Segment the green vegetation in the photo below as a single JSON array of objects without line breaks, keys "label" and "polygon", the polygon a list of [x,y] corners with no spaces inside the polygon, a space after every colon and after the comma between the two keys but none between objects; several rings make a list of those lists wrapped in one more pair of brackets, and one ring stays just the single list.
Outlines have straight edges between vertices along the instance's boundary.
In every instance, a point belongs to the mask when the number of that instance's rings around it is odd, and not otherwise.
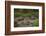
[{"label": "green vegetation", "polygon": [[35,19],[33,23],[34,26],[38,26],[39,24],[39,20],[37,19]]},{"label": "green vegetation", "polygon": [[26,13],[28,14],[22,13],[15,13],[16,18],[17,17],[22,16],[28,17],[26,16],[31,17],[33,15],[29,13],[30,14]]},{"label": "green vegetation", "polygon": [[[14,9],[14,17],[20,18],[19,17],[30,17],[28,18],[30,21],[33,21],[33,23],[32,22],[30,22],[30,24],[29,25],[25,25],[25,24],[16,24],[17,27],[21,25],[21,26],[30,26],[31,24],[33,24],[33,28],[34,26],[39,26],[39,10],[38,9]],[[25,19],[25,18],[24,18]],[[30,19],[29,18],[30,18]]]},{"label": "green vegetation", "polygon": [[14,13],[16,13],[14,15],[18,17],[21,16],[30,16],[34,15],[34,16],[38,17],[39,11],[38,9],[14,9]]}]

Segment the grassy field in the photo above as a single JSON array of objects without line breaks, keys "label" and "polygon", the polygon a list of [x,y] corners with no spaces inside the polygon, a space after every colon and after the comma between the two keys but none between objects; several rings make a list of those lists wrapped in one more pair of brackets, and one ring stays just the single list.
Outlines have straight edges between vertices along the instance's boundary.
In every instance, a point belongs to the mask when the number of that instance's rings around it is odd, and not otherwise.
[{"label": "grassy field", "polygon": [[[39,18],[38,18],[39,16],[38,15],[39,14],[39,11],[38,10],[36,11],[36,10],[32,10],[32,12],[29,12],[29,13],[24,13],[24,12],[21,13],[20,11],[19,12],[16,12],[16,11],[14,12],[14,17],[16,17],[14,18],[15,19],[15,18],[19,18],[19,17],[30,17],[28,19],[31,21],[33,21],[33,23],[30,22],[30,24],[29,25],[26,25],[26,24],[15,24],[16,27],[30,27],[31,26],[31,24],[33,24],[32,27],[36,27],[39,26]],[[32,16],[34,17],[32,18]],[[32,19],[35,18],[35,19]],[[20,20],[23,21],[23,20]],[[18,23],[18,21],[17,22]],[[22,18],[21,19],[22,19]],[[24,18],[25,19],[25,18]],[[30,18],[30,19],[29,19]],[[28,20],[27,20],[28,21]],[[33,21],[34,20],[34,21]],[[20,21],[19,22],[20,22]]]},{"label": "grassy field", "polygon": [[[31,17],[33,15],[29,13],[23,14],[25,13],[15,13],[15,16],[19,18],[19,17],[23,16],[22,17],[24,16],[25,17]],[[37,17],[36,16],[33,22],[33,27],[34,27],[37,26],[35,27],[39,26],[39,21]],[[21,27],[26,26],[24,27],[28,26],[24,24],[20,24],[18,25],[17,23],[18,27],[21,26]],[[31,25],[30,23],[29,26]],[[30,18],[30,20],[31,20],[31,19]]]},{"label": "grassy field", "polygon": [[31,17],[32,14],[28,13],[27,14],[21,13],[15,13],[16,18],[17,17],[22,16],[28,17],[26,16]]}]

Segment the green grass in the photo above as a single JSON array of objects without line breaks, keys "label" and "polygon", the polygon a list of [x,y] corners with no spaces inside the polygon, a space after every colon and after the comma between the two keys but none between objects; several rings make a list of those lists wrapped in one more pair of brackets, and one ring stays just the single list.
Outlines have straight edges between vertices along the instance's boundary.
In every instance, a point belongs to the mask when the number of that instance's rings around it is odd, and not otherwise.
[{"label": "green grass", "polygon": [[[31,17],[33,15],[30,13],[16,13],[13,15],[17,17],[22,16],[26,16]],[[39,26],[39,18],[38,20],[37,16],[33,23],[33,26],[37,26],[35,27]]]},{"label": "green grass", "polygon": [[34,26],[39,26],[39,20],[37,19],[35,19],[33,23]]},{"label": "green grass", "polygon": [[23,16],[30,16],[33,15],[29,13],[23,14],[25,13],[16,13],[15,15],[16,17]]}]

